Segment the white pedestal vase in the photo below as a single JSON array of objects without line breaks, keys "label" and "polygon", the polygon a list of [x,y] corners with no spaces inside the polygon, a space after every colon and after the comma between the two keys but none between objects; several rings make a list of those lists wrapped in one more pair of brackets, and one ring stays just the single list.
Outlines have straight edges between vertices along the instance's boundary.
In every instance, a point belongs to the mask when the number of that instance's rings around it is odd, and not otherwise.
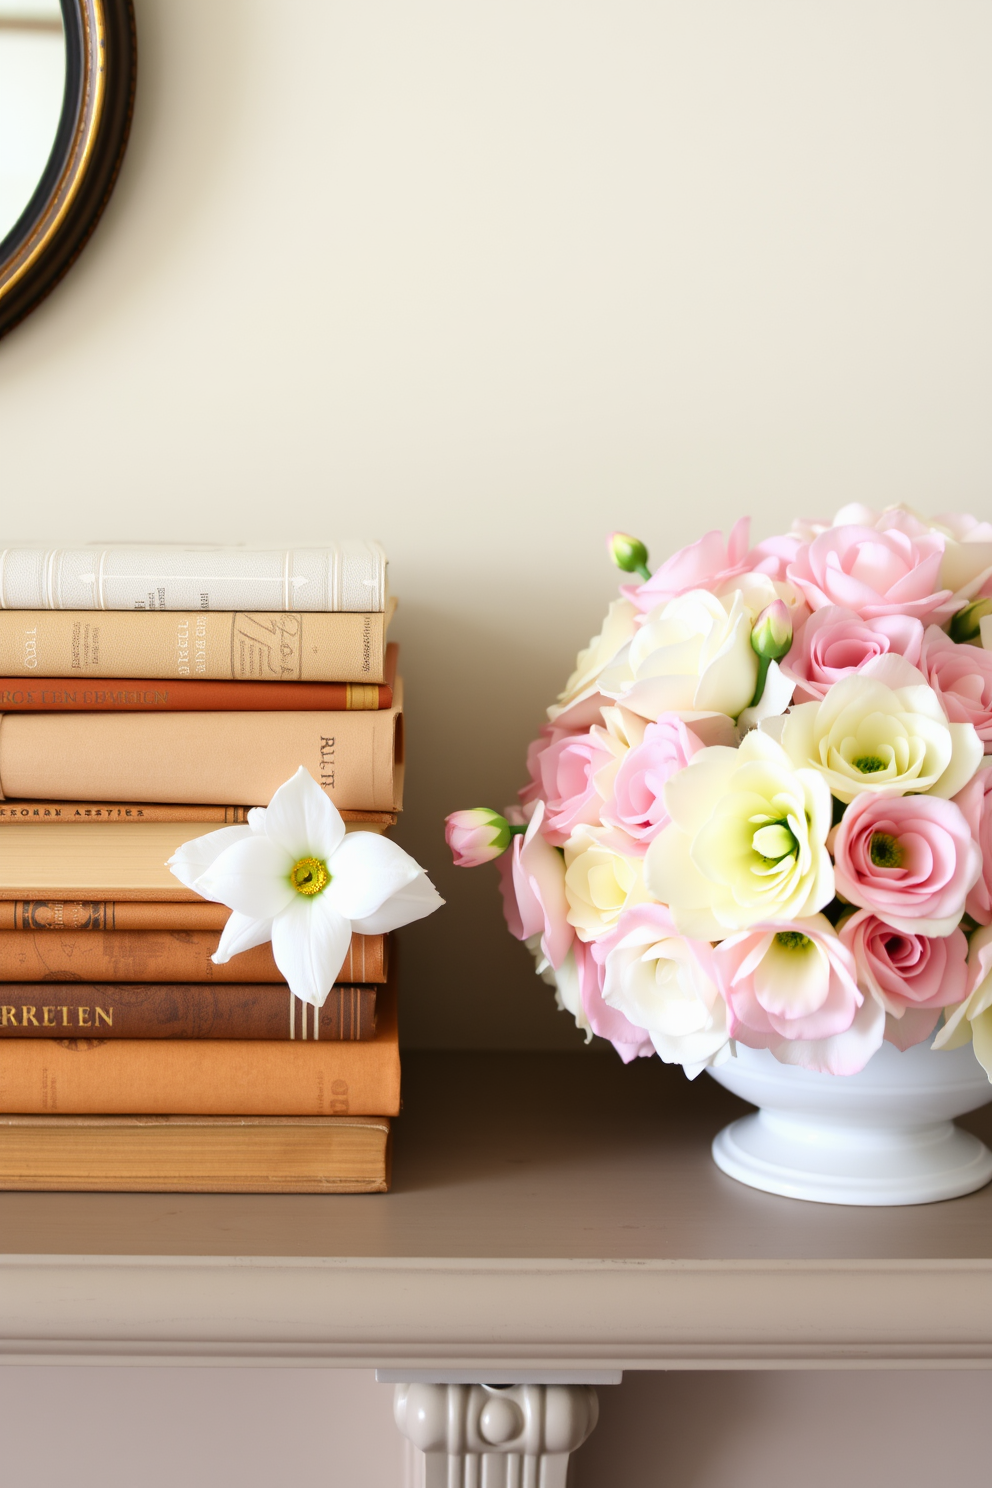
[{"label": "white pedestal vase", "polygon": [[927,1042],[904,1052],[884,1043],[861,1073],[853,1076],[830,1076],[779,1063],[771,1053],[737,1046],[737,1056],[708,1072],[719,1083],[760,1109],[724,1128],[713,1141],[714,1162],[728,1175],[753,1187],[784,1196],[827,1203],[873,1206],[927,1203],[967,1194],[992,1180],[992,1154],[978,1138],[955,1127],[951,1119],[992,1101],[992,1086],[969,1045],[952,1051],[934,1051]]}]

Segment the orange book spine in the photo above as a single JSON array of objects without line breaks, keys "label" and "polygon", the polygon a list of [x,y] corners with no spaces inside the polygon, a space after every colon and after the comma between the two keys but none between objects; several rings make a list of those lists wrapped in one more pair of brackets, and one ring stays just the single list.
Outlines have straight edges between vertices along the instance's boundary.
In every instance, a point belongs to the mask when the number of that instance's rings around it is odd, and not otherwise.
[{"label": "orange book spine", "polygon": [[396,1115],[399,1109],[400,1069],[394,992],[389,988],[379,995],[376,1037],[364,1042],[294,1042],[195,1040],[22,1039],[5,1043],[0,1051],[0,1112],[25,1114],[322,1115]]},{"label": "orange book spine", "polygon": [[[0,982],[84,981],[93,982],[282,983],[285,977],[277,968],[268,943],[238,954],[229,962],[217,965],[210,959],[221,937],[215,931],[63,931],[55,935],[48,931],[0,930]],[[344,983],[383,984],[387,973],[385,936],[354,935],[345,961],[335,981]]]},{"label": "orange book spine", "polygon": [[188,930],[222,930],[230,913],[226,906],[206,901],[183,902],[18,900],[0,900],[0,930],[61,932],[69,931],[142,930],[181,931]]},{"label": "orange book spine", "polygon": [[392,704],[392,687],[380,684],[207,681],[156,681],[152,679],[93,679],[82,683],[66,678],[48,678],[29,683],[16,678],[0,678],[0,712],[110,712],[281,711],[344,711],[388,709]]},{"label": "orange book spine", "polygon": [[[100,823],[174,822],[178,824],[216,823],[220,825],[245,824],[251,807],[239,805],[182,805],[166,803],[122,803],[87,801],[70,802],[58,801],[0,800],[0,825],[48,825]],[[339,812],[345,823],[361,823],[383,828],[396,826],[396,813],[344,808]]]}]

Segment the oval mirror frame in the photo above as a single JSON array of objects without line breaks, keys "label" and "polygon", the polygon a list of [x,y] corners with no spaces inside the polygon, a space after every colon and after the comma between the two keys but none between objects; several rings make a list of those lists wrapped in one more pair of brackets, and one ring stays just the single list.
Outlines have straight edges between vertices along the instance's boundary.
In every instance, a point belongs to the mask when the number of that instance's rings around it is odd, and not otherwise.
[{"label": "oval mirror frame", "polygon": [[12,330],[50,292],[75,261],[93,231],[114,186],[126,145],[133,111],[137,56],[136,31],[132,0],[61,0],[65,38],[66,80],[60,120],[47,166],[20,218],[0,244],[0,337]]}]

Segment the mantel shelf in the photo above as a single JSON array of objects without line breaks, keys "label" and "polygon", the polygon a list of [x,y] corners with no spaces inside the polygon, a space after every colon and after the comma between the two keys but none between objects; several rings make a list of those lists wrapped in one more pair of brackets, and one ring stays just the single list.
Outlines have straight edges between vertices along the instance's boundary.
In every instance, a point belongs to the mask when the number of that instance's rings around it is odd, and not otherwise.
[{"label": "mantel shelf", "polygon": [[[709,1143],[720,1126],[746,1108],[704,1076],[693,1084],[654,1059],[626,1068],[607,1055],[417,1055],[405,1059],[405,1113],[397,1123],[393,1191],[384,1197],[0,1194],[0,1358],[5,1362],[98,1362],[360,1366],[418,1369],[568,1370],[614,1368],[971,1367],[992,1364],[992,1189],[934,1206],[873,1210],[814,1205],[759,1194],[723,1176],[709,1160]],[[992,1107],[963,1122],[987,1140],[992,1139]]]}]

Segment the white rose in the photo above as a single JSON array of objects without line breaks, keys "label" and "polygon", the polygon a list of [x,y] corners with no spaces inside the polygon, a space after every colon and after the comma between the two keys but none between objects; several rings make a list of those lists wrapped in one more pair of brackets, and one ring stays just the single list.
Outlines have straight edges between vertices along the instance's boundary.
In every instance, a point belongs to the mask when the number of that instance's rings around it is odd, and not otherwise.
[{"label": "white rose", "polygon": [[693,590],[652,611],[625,649],[599,678],[599,689],[642,717],[656,720],[663,712],[715,711],[735,718],[751,702],[757,679],[757,658],[749,643],[753,618],[741,592],[733,592],[723,601],[704,590]]},{"label": "white rose", "polygon": [[918,671],[898,655],[885,655],[874,660],[859,674],[846,677],[833,686],[822,701],[796,705],[787,716],[763,721],[761,731],[779,740],[795,767],[819,771],[833,795],[847,804],[865,790],[898,796],[911,791],[951,798],[972,778],[983,758],[983,744],[971,723],[949,723],[939,700]]},{"label": "white rose", "polygon": [[613,928],[623,910],[646,898],[643,875],[643,858],[623,853],[614,845],[621,834],[610,828],[582,825],[577,827],[565,845],[565,893],[569,908],[567,919],[583,942],[593,941]]},{"label": "white rose", "polygon": [[602,670],[613,661],[634,634],[638,609],[627,599],[619,599],[611,603],[600,633],[591,639],[589,646],[579,653],[575,667],[556,703],[548,708],[548,717],[552,722],[586,696],[594,693]]},{"label": "white rose", "polygon": [[825,842],[833,820],[830,793],[821,774],[812,769],[795,769],[786,751],[761,731],[752,731],[736,750],[719,747],[699,751],[686,767],[664,785],[664,800],[672,821],[649,846],[645,860],[645,882],[652,897],[670,906],[677,931],[694,939],[717,940],[764,920],[786,920],[813,915],[834,896],[834,873]]},{"label": "white rose", "polygon": [[622,935],[606,956],[603,1001],[623,1013],[632,1024],[645,1029],[662,1061],[681,1064],[691,1079],[703,1069],[729,1058],[730,1050],[725,1003],[712,979],[706,974],[686,940],[672,933],[674,928],[663,905],[645,905],[631,912]]}]

